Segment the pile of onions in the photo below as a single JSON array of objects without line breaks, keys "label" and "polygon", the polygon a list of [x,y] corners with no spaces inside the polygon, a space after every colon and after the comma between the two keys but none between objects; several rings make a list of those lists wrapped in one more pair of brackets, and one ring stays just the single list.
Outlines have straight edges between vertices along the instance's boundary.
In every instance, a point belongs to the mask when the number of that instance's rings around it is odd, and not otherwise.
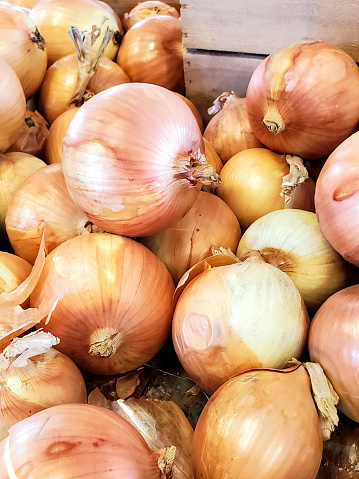
[{"label": "pile of onions", "polygon": [[73,202],[67,190],[62,170],[61,164],[56,164],[45,166],[27,178],[27,181],[20,185],[10,201],[6,217],[6,229],[9,240],[15,253],[33,264],[38,253],[45,224],[46,224],[45,239],[46,251],[50,252],[57,246],[67,240],[76,236],[92,232],[94,228],[83,213]]},{"label": "pile of onions", "polygon": [[23,471],[31,471],[32,477],[63,477],[74,479],[85,477],[89,479],[105,478],[110,479],[132,479],[136,478],[157,479],[169,477],[175,456],[175,447],[169,447],[159,451],[151,451],[139,432],[125,419],[113,412],[101,407],[85,404],[65,404],[51,407],[25,419],[11,428],[8,437],[0,443],[0,479],[7,479],[11,477],[20,477]]},{"label": "pile of onions", "polygon": [[44,40],[33,21],[28,14],[6,2],[0,1],[0,56],[4,58],[14,70],[20,80],[24,93],[27,98],[36,93],[40,86],[45,74],[47,66],[47,60],[46,45]]},{"label": "pile of onions", "polygon": [[[304,365],[297,364],[286,370],[281,371],[260,369],[245,372],[229,381],[214,393],[203,410],[195,429],[193,453],[194,474],[196,478],[217,479],[229,478],[234,479],[263,479],[276,478],[315,479],[320,466],[322,455],[322,431],[328,439],[324,417],[329,423],[329,433],[339,423],[335,406],[337,399],[319,366],[308,363]],[[319,398],[317,411],[311,388]],[[311,379],[304,367],[308,368]]]},{"label": "pile of onions", "polygon": [[0,154],[0,236],[4,237],[6,235],[5,228],[5,220],[9,204],[15,191],[32,173],[45,166],[45,163],[40,159],[27,153],[17,152],[12,152],[10,153]]},{"label": "pile of onions", "polygon": [[359,422],[359,367],[358,363],[359,355],[359,285],[356,284],[335,293],[323,304],[314,317],[309,330],[308,347],[311,360],[320,363],[340,398],[338,408],[354,421]]},{"label": "pile of onions", "polygon": [[81,31],[87,30],[92,25],[101,25],[104,19],[106,19],[102,33],[95,42],[94,47],[97,50],[101,44],[104,34],[105,28],[108,26],[114,33],[114,37],[106,49],[104,55],[113,60],[116,56],[118,50],[118,46],[123,34],[123,29],[120,20],[110,6],[103,3],[91,0],[39,0],[32,9],[29,15],[40,31],[46,42],[48,59],[48,65],[50,65],[60,58],[75,52],[75,47],[68,33],[69,28],[73,25]]},{"label": "pile of onions", "polygon": [[58,404],[71,403],[87,403],[87,395],[85,382],[78,368],[69,358],[52,347],[58,343],[58,339],[42,331],[37,331],[20,338],[15,338],[0,356],[0,441],[8,435],[8,429],[14,424],[44,409]]},{"label": "pile of onions", "polygon": [[[2,251],[0,251],[0,294],[4,292],[9,292],[14,290],[28,277],[30,273],[32,268],[31,264],[22,258],[14,254]],[[30,304],[28,299],[21,305],[25,310]]]},{"label": "pile of onions", "polygon": [[335,149],[324,164],[316,183],[315,202],[316,211],[320,228],[323,234],[333,247],[337,251],[349,262],[359,266],[359,245],[358,241],[359,227],[358,215],[359,199],[359,161],[358,157],[359,145],[359,132],[356,132]]},{"label": "pile of onions", "polygon": [[130,29],[133,25],[140,21],[144,19],[152,16],[163,15],[167,15],[176,18],[180,17],[179,13],[177,9],[161,1],[151,0],[140,2],[134,7],[129,12],[124,14],[123,19],[123,26],[126,31]]},{"label": "pile of onions", "polygon": [[359,69],[354,60],[345,52],[339,48],[321,41],[309,41],[289,45],[273,53],[260,63],[252,75],[246,94],[248,118],[253,132],[264,145],[273,150],[283,153],[298,155],[306,159],[316,159],[331,153],[339,144],[355,131],[359,120]]},{"label": "pile of onions", "polygon": [[98,94],[86,102],[75,114],[67,130],[63,143],[63,169],[68,190],[74,201],[85,213],[91,221],[105,231],[128,236],[144,236],[159,232],[173,225],[187,213],[197,197],[202,184],[218,185],[218,176],[214,169],[205,162],[203,139],[197,121],[185,102],[172,92],[160,86],[137,83],[128,83],[111,88]]},{"label": "pile of onions", "polygon": [[26,115],[21,129],[17,138],[13,144],[8,148],[7,152],[23,152],[41,158],[49,136],[48,124],[43,116],[37,111],[26,110]]},{"label": "pile of onions", "polygon": [[253,251],[241,263],[223,260],[224,266],[211,267],[211,258],[203,260],[204,270],[194,277],[187,273],[186,287],[179,296],[174,313],[172,330],[173,342],[178,358],[188,374],[202,389],[211,394],[229,379],[248,369],[264,367],[283,368],[292,357],[300,358],[305,351],[309,321],[307,312],[299,292],[291,278],[277,268],[265,262],[257,252]]},{"label": "pile of onions", "polygon": [[248,228],[254,221],[270,212],[285,208],[296,208],[314,212],[314,194],[315,186],[300,158],[290,155],[283,155],[264,148],[251,148],[243,151],[235,155],[226,163],[221,171],[221,183],[217,189],[217,194],[231,207],[243,229]]},{"label": "pile of onions", "polygon": [[113,374],[127,372],[143,365],[160,350],[170,333],[173,308],[172,303],[174,284],[169,272],[160,260],[144,246],[128,238],[105,233],[95,233],[76,237],[61,244],[47,256],[41,276],[30,298],[30,304],[35,307],[43,302],[51,302],[54,296],[59,299],[48,323],[43,325],[44,329],[60,339],[60,344],[55,347],[73,359],[80,369],[97,374]]},{"label": "pile of onions", "polygon": [[201,191],[189,212],[179,221],[175,225],[156,235],[142,238],[141,242],[153,252],[167,267],[176,283],[190,267],[212,254],[211,249],[212,245],[228,246],[235,253],[241,234],[239,223],[231,209],[218,197],[212,194]]},{"label": "pile of onions", "polygon": [[49,136],[45,148],[44,153],[45,161],[49,164],[62,163],[62,147],[64,138],[68,127],[73,117],[77,111],[79,107],[74,107],[67,110],[58,116],[55,121],[51,125],[49,131]]},{"label": "pile of onions", "polygon": [[26,99],[20,81],[11,66],[0,56],[0,69],[1,73],[0,78],[0,153],[5,151],[14,143],[20,132],[25,117],[26,107]]},{"label": "pile of onions", "polygon": [[183,46],[182,45],[182,27],[180,19],[169,16],[155,16],[142,20],[134,25],[125,35],[119,49],[117,57],[117,62],[123,69],[130,78],[132,82],[142,82],[155,84],[180,93],[184,92]]},{"label": "pile of onions", "polygon": [[213,102],[213,106],[207,112],[215,117],[211,118],[207,125],[203,136],[212,143],[223,163],[226,163],[231,157],[245,149],[254,148],[262,148],[264,146],[253,133],[250,126],[246,110],[246,99],[237,97],[234,92],[224,92]]},{"label": "pile of onions", "polygon": [[238,245],[237,254],[239,258],[250,250],[258,250],[265,261],[277,267],[290,276],[297,287],[310,313],[314,313],[328,297],[348,285],[349,281],[349,265],[331,246],[320,231],[315,213],[305,211],[297,209],[286,209],[272,212],[255,221],[245,232]]}]

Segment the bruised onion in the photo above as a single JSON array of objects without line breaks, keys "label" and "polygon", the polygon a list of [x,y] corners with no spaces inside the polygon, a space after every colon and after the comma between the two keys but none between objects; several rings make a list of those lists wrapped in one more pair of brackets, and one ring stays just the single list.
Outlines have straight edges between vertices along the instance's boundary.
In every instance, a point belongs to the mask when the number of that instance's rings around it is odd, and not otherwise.
[{"label": "bruised onion", "polygon": [[160,350],[170,333],[172,314],[172,297],[174,289],[173,281],[167,269],[155,255],[142,245],[128,238],[105,233],[94,233],[73,238],[61,244],[47,256],[42,274],[30,298],[30,306],[38,306],[42,301],[49,302],[54,296],[59,299],[48,323],[42,326],[61,340],[56,348],[71,357],[81,370],[101,374],[113,374],[130,371],[144,364]]},{"label": "bruised onion", "polygon": [[130,12],[124,14],[123,19],[123,25],[125,30],[129,30],[133,25],[140,21],[144,19],[152,16],[163,15],[167,15],[171,16],[175,18],[179,18],[179,13],[177,9],[161,1],[148,0],[148,1],[139,2],[136,6],[131,9]]},{"label": "bruised onion", "polygon": [[316,159],[331,153],[339,144],[356,130],[359,120],[359,69],[354,60],[340,48],[321,41],[308,41],[288,45],[273,53],[261,62],[253,73],[249,83],[246,96],[248,117],[253,132],[264,145],[275,151],[297,155],[307,159]]},{"label": "bruised onion", "polygon": [[47,164],[62,163],[62,150],[63,140],[70,122],[77,111],[79,107],[73,107],[60,114],[56,119],[51,125],[49,129],[49,134],[47,142],[45,147],[44,154],[45,160]]},{"label": "bruised onion", "polygon": [[125,35],[119,49],[117,57],[117,62],[123,69],[130,78],[132,82],[142,82],[155,84],[180,93],[184,93],[184,76],[183,61],[182,28],[180,20],[169,16],[155,16],[142,20],[134,25]]},{"label": "bruised onion", "polygon": [[213,106],[208,110],[209,114],[214,115],[209,121],[204,132],[204,137],[212,144],[224,164],[233,156],[243,150],[251,148],[261,148],[265,146],[257,139],[250,127],[246,110],[246,99],[237,97],[234,92],[224,92],[213,102]]},{"label": "bruised onion", "polygon": [[93,223],[105,231],[128,236],[143,236],[157,233],[173,225],[187,213],[197,197],[202,184],[217,185],[219,180],[214,168],[206,163],[202,135],[195,117],[183,100],[167,89],[156,85],[136,83],[129,83],[113,87],[95,96],[82,105],[71,121],[64,138],[62,161],[67,188],[74,201]]},{"label": "bruised onion", "polygon": [[8,148],[7,152],[23,152],[41,158],[49,136],[48,125],[45,119],[38,111],[32,111],[27,109],[22,127],[17,138],[13,144]]}]

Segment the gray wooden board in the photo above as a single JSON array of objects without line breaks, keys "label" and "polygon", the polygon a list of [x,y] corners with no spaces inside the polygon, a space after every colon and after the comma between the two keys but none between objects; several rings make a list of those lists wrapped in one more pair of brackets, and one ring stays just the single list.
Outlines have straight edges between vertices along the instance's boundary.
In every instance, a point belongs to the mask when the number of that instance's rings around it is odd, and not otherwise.
[{"label": "gray wooden board", "polygon": [[244,97],[246,93],[247,87],[251,76],[256,67],[266,56],[260,55],[256,56],[252,55],[245,55],[230,53],[221,53],[192,50],[187,50],[184,55],[185,80],[186,84],[186,95],[195,105],[198,109],[206,125],[211,117],[207,114],[207,109],[212,106],[213,101],[224,91],[234,91],[237,96]]},{"label": "gray wooden board", "polygon": [[181,8],[181,14],[184,36],[183,43],[186,48],[221,51],[261,54],[269,54],[283,46],[300,41],[309,40],[322,40],[341,47],[358,62],[359,58],[359,0],[353,0],[183,0]]}]

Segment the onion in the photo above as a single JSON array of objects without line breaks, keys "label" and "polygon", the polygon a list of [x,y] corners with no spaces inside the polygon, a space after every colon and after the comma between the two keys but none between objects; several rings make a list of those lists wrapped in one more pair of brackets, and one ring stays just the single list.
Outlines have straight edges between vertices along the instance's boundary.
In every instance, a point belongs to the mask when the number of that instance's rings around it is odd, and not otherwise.
[{"label": "onion", "polygon": [[212,254],[211,245],[226,245],[234,252],[237,248],[241,233],[239,223],[231,209],[219,198],[209,193],[201,191],[189,212],[179,221],[175,225],[156,235],[141,238],[141,242],[153,252],[167,267],[176,283],[190,267]]},{"label": "onion", "polygon": [[[210,143],[207,139],[203,137],[204,144],[205,148],[205,154],[208,165],[209,164],[213,166],[218,174],[220,173],[223,167],[223,164],[219,156],[216,152],[212,143]],[[202,188],[202,189],[206,188],[205,184]]]},{"label": "onion", "polygon": [[142,20],[132,27],[125,35],[119,49],[117,57],[117,62],[123,69],[130,78],[132,82],[142,82],[155,84],[180,93],[184,93],[185,86],[184,81],[182,36],[182,28],[180,19],[167,16],[155,16]]},{"label": "onion", "polygon": [[11,66],[0,56],[0,69],[1,73],[0,78],[0,153],[5,151],[14,143],[20,132],[25,117],[26,105],[26,100],[20,81]]},{"label": "onion", "polygon": [[260,63],[251,77],[246,94],[248,118],[253,132],[265,146],[275,151],[297,155],[307,159],[319,158],[331,153],[342,141],[355,131],[359,120],[359,68],[351,57],[341,49],[321,41],[308,41],[289,45],[275,52]]},{"label": "onion", "polygon": [[246,109],[246,99],[237,97],[234,92],[224,92],[213,102],[213,106],[208,109],[208,113],[215,116],[211,118],[207,125],[203,136],[212,143],[223,163],[225,163],[234,155],[246,149],[253,148],[262,148],[264,146],[257,138],[252,131],[249,122]]},{"label": "onion", "polygon": [[46,45],[44,39],[41,35],[32,19],[24,12],[20,8],[13,6],[6,2],[0,1],[0,54],[9,64],[13,69],[19,78],[26,97],[30,97],[36,93],[40,86],[45,74],[47,66],[47,60]]},{"label": "onion", "polygon": [[94,233],[76,237],[61,244],[47,256],[42,274],[36,287],[30,298],[30,306],[38,306],[42,301],[51,302],[55,294],[59,299],[48,324],[44,325],[44,329],[60,339],[60,344],[55,347],[70,357],[82,370],[99,374],[115,374],[129,371],[143,365],[157,353],[163,345],[170,332],[172,315],[172,296],[174,289],[172,278],[163,264],[144,246],[128,238],[104,233]]},{"label": "onion", "polygon": [[67,191],[61,165],[48,165],[32,174],[25,183],[19,186],[10,203],[6,217],[6,228],[9,240],[13,249],[17,255],[31,263],[33,263],[37,255],[45,224],[46,224],[45,239],[46,249],[48,253],[60,244],[75,236],[92,232],[94,229],[83,212],[76,207]]},{"label": "onion", "polygon": [[30,478],[29,473],[34,477],[61,477],[69,479],[78,479],[85,477],[89,479],[113,479],[117,478],[126,479],[142,478],[151,479],[159,479],[169,476],[175,453],[175,448],[169,447],[164,450],[152,452],[138,431],[125,419],[113,412],[101,407],[84,404],[65,404],[51,407],[23,420],[10,429],[8,438],[0,443],[0,478],[19,477],[23,472]]},{"label": "onion", "polygon": [[359,144],[359,132],[356,132],[335,149],[333,153],[329,156],[319,175],[316,185],[315,202],[317,216],[320,228],[323,234],[333,247],[337,251],[349,262],[359,267],[359,250],[358,235],[359,223],[358,218],[359,196],[359,162],[358,158]]},{"label": "onion", "polygon": [[349,270],[348,265],[343,259],[331,246],[321,233],[319,227],[315,213],[294,209],[271,212],[256,221],[245,232],[238,245],[237,256],[240,257],[250,250],[258,250],[265,261],[277,267],[290,276],[297,287],[310,313],[315,312],[327,298],[337,291],[347,286],[349,282]]},{"label": "onion", "polygon": [[151,0],[147,1],[139,2],[136,6],[131,9],[129,13],[125,13],[123,19],[123,26],[126,31],[130,29],[133,25],[140,21],[144,19],[152,16],[163,15],[168,15],[175,18],[179,18],[180,16],[178,11],[173,7],[163,2],[159,1],[154,1]]},{"label": "onion", "polygon": [[79,107],[73,107],[59,115],[56,119],[51,125],[49,131],[49,135],[48,140],[46,144],[44,154],[46,162],[49,164],[62,163],[62,150],[63,140],[70,122],[77,111]]},{"label": "onion", "polygon": [[[100,25],[104,18],[106,18],[104,27],[109,27],[114,33],[114,37],[106,49],[104,55],[111,59],[115,59],[117,52],[119,43],[123,34],[122,26],[119,30],[118,17],[109,5],[105,6],[98,2],[91,0],[40,0],[32,9],[29,15],[39,29],[46,41],[48,58],[48,65],[53,64],[58,59],[75,52],[75,47],[68,33],[69,28],[74,25],[81,31],[89,29],[93,25]],[[94,47],[97,50],[101,44],[104,34],[104,28],[102,34],[98,37]]]},{"label": "onion", "polygon": [[12,425],[41,410],[58,404],[87,402],[87,396],[85,382],[79,370],[69,358],[52,347],[58,343],[58,339],[42,331],[37,331],[20,338],[14,339],[10,345],[6,348],[0,356],[0,397],[1,403],[0,426],[0,441],[8,435],[8,430]]},{"label": "onion", "polygon": [[10,153],[0,154],[0,237],[6,237],[5,220],[9,204],[14,193],[18,186],[22,184],[33,172],[45,166],[44,162],[38,158],[29,154],[20,152],[12,152]]},{"label": "onion", "polygon": [[202,117],[197,108],[193,103],[193,102],[183,95],[179,94],[181,93],[173,92],[182,99],[189,107],[196,118],[197,121],[201,131],[203,133],[204,128],[203,123]]},{"label": "onion", "polygon": [[314,317],[309,332],[308,347],[311,360],[319,362],[340,398],[338,408],[352,420],[359,422],[359,370],[358,366],[359,350],[359,285],[353,285],[334,294],[323,304]]},{"label": "onion", "polygon": [[259,253],[253,252],[243,262],[210,268],[210,259],[204,260],[207,264],[206,269],[196,277],[188,282],[177,302],[174,314],[172,332],[173,342],[178,358],[188,374],[202,389],[211,394],[229,379],[248,369],[263,367],[283,368],[292,357],[301,357],[305,351],[309,322],[308,315],[302,299],[292,280],[284,273],[277,268],[264,262]]},{"label": "onion", "polygon": [[[16,255],[8,252],[0,251],[0,294],[4,292],[10,292],[16,289],[29,275],[31,271],[32,267],[30,263]],[[28,299],[21,305],[23,309],[29,308],[30,303]]]},{"label": "onion", "polygon": [[[40,108],[50,124],[62,113],[74,105],[79,106],[94,95],[113,86],[124,83],[130,82],[129,78],[119,66],[114,62],[105,57],[98,59],[91,50],[96,37],[92,29],[80,35],[78,31],[74,28],[75,42],[78,53],[71,54],[61,58],[51,65],[47,71],[40,90],[39,101]],[[110,40],[111,36],[105,38],[106,44]]]},{"label": "onion", "polygon": [[185,103],[173,93],[164,88],[151,84],[130,83],[113,87],[93,97],[80,108],[73,118],[67,130],[63,144],[63,169],[68,190],[74,201],[85,213],[91,221],[105,231],[128,236],[144,236],[159,232],[173,225],[187,213],[198,195],[201,184],[218,185],[218,177],[213,168],[205,162],[202,136],[195,117]]},{"label": "onion", "polygon": [[[315,394],[321,390],[317,388],[317,378],[313,376],[312,383],[303,365],[297,365],[284,371],[268,370],[258,370],[248,371],[230,380],[211,397],[202,412],[195,430],[193,452],[194,474],[196,478],[217,479],[247,479],[251,478],[262,479],[315,479],[320,466],[323,448],[322,444],[321,421],[312,397],[312,387]],[[334,424],[339,424],[335,407],[336,397],[324,375],[320,373],[319,380],[324,394],[317,403],[319,408],[322,403],[329,413],[332,431]],[[311,375],[322,370],[315,365],[309,369]],[[318,409],[321,417],[326,410]]]},{"label": "onion", "polygon": [[31,10],[36,4],[40,0],[6,0],[7,2],[13,5],[22,7],[27,8]]},{"label": "onion", "polygon": [[217,194],[231,207],[243,229],[247,228],[256,220],[269,212],[285,208],[296,208],[310,211],[314,211],[314,192],[315,186],[303,164],[301,158],[290,155],[282,155],[263,148],[252,148],[241,152],[233,156],[225,165],[221,172],[221,178],[222,182],[217,189]]},{"label": "onion", "polygon": [[8,149],[7,152],[23,152],[41,158],[49,135],[48,124],[39,112],[37,111],[26,110],[25,118],[22,127],[16,140]]}]

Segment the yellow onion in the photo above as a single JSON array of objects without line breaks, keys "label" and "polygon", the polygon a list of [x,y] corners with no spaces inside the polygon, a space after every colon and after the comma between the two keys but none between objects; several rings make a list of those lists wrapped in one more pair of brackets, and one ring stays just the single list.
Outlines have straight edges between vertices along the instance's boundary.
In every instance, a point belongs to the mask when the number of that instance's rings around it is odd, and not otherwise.
[{"label": "yellow onion", "polygon": [[100,46],[107,26],[114,32],[114,36],[103,55],[113,60],[116,56],[119,43],[123,34],[122,28],[119,24],[117,16],[109,5],[105,6],[98,2],[91,0],[39,0],[32,9],[29,15],[39,29],[46,42],[48,58],[48,65],[53,64],[58,59],[75,52],[75,47],[68,33],[71,26],[75,26],[81,31],[89,29],[93,25],[100,25],[106,17],[102,34],[97,39],[94,45],[96,51]]},{"label": "yellow onion", "polygon": [[201,131],[203,133],[204,128],[203,123],[202,117],[194,103],[185,96],[177,92],[173,92],[182,99],[189,107],[196,118],[197,121]]},{"label": "yellow onion", "polygon": [[51,125],[49,129],[49,136],[45,147],[44,154],[45,160],[47,164],[53,164],[62,162],[62,146],[64,137],[71,120],[77,111],[79,107],[73,107],[60,114],[56,119]]},{"label": "yellow onion", "polygon": [[37,331],[20,338],[15,338],[0,356],[0,441],[8,435],[8,429],[14,424],[44,409],[58,404],[71,403],[87,403],[87,396],[85,382],[78,368],[69,358],[52,347],[58,343],[58,338],[42,331]]},{"label": "yellow onion", "polygon": [[316,183],[315,202],[316,212],[320,228],[323,234],[337,252],[354,265],[359,266],[359,246],[358,237],[359,223],[358,218],[359,196],[359,132],[356,132],[335,149],[323,166]]},{"label": "yellow onion", "polygon": [[19,186],[10,203],[6,217],[6,228],[9,240],[15,253],[33,264],[38,253],[45,224],[46,225],[45,242],[47,252],[51,252],[55,247],[69,239],[82,234],[87,234],[93,231],[93,227],[83,212],[76,207],[68,193],[65,182],[61,164],[48,165],[32,174],[23,184]]},{"label": "yellow onion", "polygon": [[129,83],[113,87],[98,94],[82,105],[71,121],[64,138],[62,161],[67,188],[74,201],[93,223],[105,231],[128,236],[143,236],[157,233],[173,225],[188,212],[198,195],[201,184],[216,185],[219,180],[214,168],[205,162],[202,134],[194,116],[185,103],[172,92],[160,86],[140,83]]},{"label": "yellow onion", "polygon": [[84,477],[88,479],[102,478],[111,479],[132,479],[137,478],[156,479],[169,478],[175,455],[175,447],[168,447],[159,451],[151,451],[139,432],[126,420],[117,414],[102,407],[85,404],[64,404],[48,408],[22,421],[11,428],[8,437],[0,443],[0,479],[15,477],[20,478],[22,471],[29,471],[32,477],[58,477],[77,479]]},{"label": "yellow onion", "polygon": [[182,44],[182,28],[180,19],[167,16],[156,16],[142,20],[134,25],[125,35],[119,49],[117,57],[117,62],[123,69],[130,78],[132,82],[141,82],[155,84],[180,93],[184,93],[183,47]]},{"label": "yellow onion", "polygon": [[253,251],[241,262],[211,268],[211,258],[203,261],[206,265],[203,272],[188,280],[185,288],[179,296],[174,313],[172,332],[173,342],[178,358],[189,376],[207,393],[211,394],[229,379],[237,375],[244,370],[262,367],[283,368],[292,357],[301,357],[305,350],[309,323],[308,314],[299,292],[291,278],[277,268],[265,262],[258,252]]},{"label": "yellow onion", "polygon": [[[41,87],[39,97],[39,105],[42,112],[48,121],[52,123],[58,116],[69,108],[74,106],[79,106],[94,95],[113,86],[130,82],[129,78],[119,66],[114,62],[105,57],[101,58],[97,64],[95,56],[91,54],[91,44],[88,46],[85,41],[82,45],[77,45],[79,52],[78,54],[74,53],[61,58],[51,65],[48,69]],[[92,29],[86,34],[92,36]]]},{"label": "yellow onion", "polygon": [[[316,386],[316,377],[310,379],[303,365],[298,364],[286,370],[258,370],[247,371],[229,381],[216,391],[204,408],[195,429],[193,453],[194,474],[196,478],[217,479],[275,479],[315,479],[320,466],[323,451],[321,419],[327,411],[332,428],[339,423],[335,407],[336,398],[329,383],[319,368],[319,387]],[[318,403],[319,413],[313,400],[311,387],[315,394],[320,394]],[[313,367],[316,374],[318,364]],[[320,400],[324,406],[322,410]]]},{"label": "yellow onion", "polygon": [[152,16],[163,15],[168,15],[175,18],[179,18],[180,17],[179,13],[177,9],[161,1],[154,1],[151,0],[147,1],[140,2],[127,13],[124,14],[123,19],[123,24],[125,31],[129,30],[134,24],[144,19]]},{"label": "yellow onion", "polygon": [[254,222],[245,232],[238,245],[237,254],[239,258],[250,250],[258,250],[265,261],[277,267],[290,276],[297,287],[310,313],[315,312],[327,298],[337,291],[347,286],[349,281],[349,271],[348,264],[331,246],[320,231],[315,213],[296,209],[272,211]]},{"label": "yellow onion", "polygon": [[308,347],[311,360],[320,363],[327,376],[331,382],[340,399],[337,407],[353,421],[359,422],[359,369],[358,365],[359,351],[359,285],[356,284],[335,293],[321,306],[314,317],[309,330]]},{"label": "yellow onion", "polygon": [[[203,137],[204,144],[205,148],[205,153],[206,159],[208,164],[212,165],[219,175],[223,167],[223,164],[219,156],[216,152],[212,143],[211,143]],[[207,191],[208,188],[212,188],[207,186],[203,185],[201,190]]]},{"label": "yellow onion", "polygon": [[54,295],[59,299],[48,323],[42,326],[61,340],[56,348],[70,357],[82,370],[99,374],[113,374],[130,371],[144,364],[158,352],[168,337],[171,328],[172,310],[173,281],[166,267],[147,248],[131,239],[106,233],[95,233],[76,237],[61,244],[47,256],[42,274],[30,298],[30,306],[38,306],[42,301],[51,302]]},{"label": "yellow onion", "polygon": [[246,229],[256,220],[269,212],[285,208],[296,208],[310,211],[314,211],[314,194],[315,186],[300,158],[292,155],[283,155],[264,148],[252,148],[241,152],[233,156],[225,165],[221,171],[221,184],[217,189],[217,193],[231,208],[236,215],[242,228]]},{"label": "yellow onion", "polygon": [[246,96],[248,117],[253,132],[264,145],[273,150],[283,153],[298,155],[306,159],[316,159],[331,153],[339,144],[355,131],[359,120],[359,69],[354,60],[340,48],[321,41],[309,41],[288,45],[275,52],[262,61],[253,73],[249,83]]},{"label": "yellow onion", "polygon": [[47,60],[46,45],[44,39],[39,32],[35,23],[29,16],[19,8],[12,5],[6,2],[0,1],[0,54],[11,66],[17,75],[21,83],[25,96],[30,97],[36,93],[40,86],[45,74],[47,66]]},{"label": "yellow onion", "polygon": [[12,152],[10,153],[0,154],[0,236],[6,236],[5,224],[5,220],[9,204],[16,189],[34,172],[40,168],[44,167],[45,163],[40,159],[32,155],[20,152]]},{"label": "yellow onion", "polygon": [[224,201],[212,194],[201,191],[188,213],[179,221],[175,225],[156,235],[141,238],[141,242],[153,252],[167,267],[176,283],[190,267],[207,257],[212,255],[211,250],[212,245],[228,246],[235,253],[241,234],[240,226],[234,214]]},{"label": "yellow onion", "polygon": [[0,153],[6,151],[14,142],[20,133],[25,116],[26,108],[26,99],[20,81],[11,66],[0,56],[0,69],[1,73],[0,78]]},{"label": "yellow onion", "polygon": [[[0,294],[4,292],[9,292],[15,290],[29,275],[31,271],[32,267],[30,263],[16,255],[8,252],[0,251]],[[29,298],[21,305],[24,310],[29,306]]]},{"label": "yellow onion", "polygon": [[37,111],[32,111],[27,109],[25,118],[22,127],[16,140],[7,150],[7,152],[21,152],[30,154],[39,158],[41,158],[49,135],[48,124],[43,116]]},{"label": "yellow onion", "polygon": [[204,132],[204,137],[212,143],[223,163],[225,163],[233,156],[243,150],[251,148],[261,148],[265,146],[257,139],[250,127],[246,109],[246,99],[237,97],[234,92],[224,92],[213,102],[213,106],[208,109],[208,113],[213,116],[208,123]]},{"label": "yellow onion", "polygon": [[31,10],[36,4],[40,0],[5,0],[9,3],[13,5],[23,7]]}]

